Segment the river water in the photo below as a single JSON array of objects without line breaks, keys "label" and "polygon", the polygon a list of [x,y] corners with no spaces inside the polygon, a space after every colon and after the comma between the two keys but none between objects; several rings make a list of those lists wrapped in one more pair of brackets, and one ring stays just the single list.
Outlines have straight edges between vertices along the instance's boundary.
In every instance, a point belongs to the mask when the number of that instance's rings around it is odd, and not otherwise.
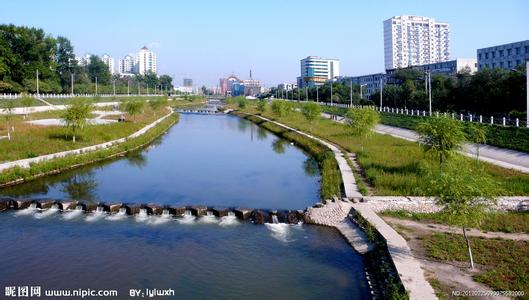
[{"label": "river water", "polygon": [[[131,289],[173,289],[180,299],[323,299],[369,299],[369,292],[362,260],[334,229],[314,226],[277,224],[255,225],[231,217],[217,218],[211,216],[178,218],[155,216],[128,216],[73,212],[62,213],[55,210],[39,211],[28,209],[23,211],[1,213],[2,238],[0,244],[0,287],[19,286],[39,286],[43,289],[117,289],[121,298],[127,298]],[[151,146],[144,150],[122,158],[60,174],[0,191],[0,195],[21,198],[35,198],[74,199],[88,201],[151,203],[182,205],[204,204],[211,206],[283,209],[303,209],[319,200],[319,175],[316,164],[298,148],[245,120],[232,116],[209,116],[182,114],[178,124]]]}]

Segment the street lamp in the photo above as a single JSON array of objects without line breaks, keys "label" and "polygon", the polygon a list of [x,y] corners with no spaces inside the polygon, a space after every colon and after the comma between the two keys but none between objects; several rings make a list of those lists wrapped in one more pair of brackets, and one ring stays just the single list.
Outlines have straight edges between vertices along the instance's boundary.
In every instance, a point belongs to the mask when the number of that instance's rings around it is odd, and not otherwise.
[{"label": "street lamp", "polygon": [[383,79],[381,76],[380,81],[380,111],[382,111],[383,106],[382,102],[383,98]]},{"label": "street lamp", "polygon": [[361,84],[360,87],[360,99],[363,99],[362,92],[362,87],[367,86],[367,84]]}]

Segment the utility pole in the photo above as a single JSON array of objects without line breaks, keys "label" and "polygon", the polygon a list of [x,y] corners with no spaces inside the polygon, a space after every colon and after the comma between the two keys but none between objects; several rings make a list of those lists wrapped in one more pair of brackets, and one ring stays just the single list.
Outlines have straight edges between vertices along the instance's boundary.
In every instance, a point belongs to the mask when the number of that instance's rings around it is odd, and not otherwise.
[{"label": "utility pole", "polygon": [[353,96],[352,83],[352,79],[351,77],[350,84],[350,107],[352,107],[353,101]]},{"label": "utility pole", "polygon": [[526,127],[529,127],[529,60],[527,60],[526,63]]},{"label": "utility pole", "polygon": [[39,96],[39,72],[37,68],[36,73],[36,84],[37,96]]},{"label": "utility pole", "polygon": [[429,104],[429,115],[432,116],[432,98],[431,81],[431,72],[428,72],[428,86]]},{"label": "utility pole", "polygon": [[130,96],[130,78],[127,82],[127,95]]},{"label": "utility pole", "polygon": [[308,101],[308,90],[306,85],[305,90],[305,101]]},{"label": "utility pole", "polygon": [[114,78],[113,84],[113,88],[114,96],[116,95],[116,89],[115,80]]},{"label": "utility pole", "polygon": [[139,82],[137,83],[138,87],[138,97],[140,94],[140,83]]},{"label": "utility pole", "polygon": [[75,74],[71,73],[71,94],[73,97],[74,93],[74,75]]},{"label": "utility pole", "polygon": [[95,77],[95,93],[97,96],[98,92],[98,79],[99,78]]},{"label": "utility pole", "polygon": [[380,111],[382,111],[383,103],[382,105],[383,95],[383,79],[381,76],[380,81]]},{"label": "utility pole", "polygon": [[361,84],[360,87],[360,99],[363,99],[362,88],[364,85]]},{"label": "utility pole", "polygon": [[316,86],[316,98],[318,104],[319,102],[319,89],[317,85]]},{"label": "utility pole", "polygon": [[331,77],[330,90],[330,105],[333,106],[333,80]]}]

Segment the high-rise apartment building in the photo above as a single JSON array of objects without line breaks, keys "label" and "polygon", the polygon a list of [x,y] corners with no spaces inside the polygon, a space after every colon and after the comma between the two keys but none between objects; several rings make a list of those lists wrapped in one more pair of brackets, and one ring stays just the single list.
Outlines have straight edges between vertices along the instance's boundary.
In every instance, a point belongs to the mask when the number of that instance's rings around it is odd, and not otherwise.
[{"label": "high-rise apartment building", "polygon": [[132,74],[134,71],[135,62],[134,59],[131,55],[126,55],[125,57],[119,60],[119,73],[122,74]]},{"label": "high-rise apartment building", "polygon": [[108,54],[104,54],[103,56],[102,54],[101,60],[108,66],[110,74],[114,74],[114,58],[110,57]]},{"label": "high-rise apartment building", "polygon": [[151,72],[155,74],[157,73],[157,61],[156,54],[148,49],[145,45],[143,48],[141,48],[136,59],[136,73],[141,75],[145,75],[146,73]]},{"label": "high-rise apartment building", "polygon": [[450,58],[450,28],[448,23],[441,22],[437,22],[432,18],[417,16],[396,16],[384,21],[384,47],[385,69],[403,68],[416,65],[421,65],[448,61]]},{"label": "high-rise apartment building", "polygon": [[193,87],[193,80],[188,78],[184,78],[183,81],[183,86],[186,87]]},{"label": "high-rise apartment building", "polygon": [[76,60],[78,65],[83,67],[89,65],[91,60],[92,59],[90,59],[92,55],[88,53],[81,57],[75,57],[75,61]]},{"label": "high-rise apartment building", "polygon": [[306,86],[312,86],[321,85],[325,83],[326,81],[340,76],[339,59],[327,59],[316,56],[308,56],[300,61],[301,73],[300,77],[298,77],[298,85],[301,89]]}]

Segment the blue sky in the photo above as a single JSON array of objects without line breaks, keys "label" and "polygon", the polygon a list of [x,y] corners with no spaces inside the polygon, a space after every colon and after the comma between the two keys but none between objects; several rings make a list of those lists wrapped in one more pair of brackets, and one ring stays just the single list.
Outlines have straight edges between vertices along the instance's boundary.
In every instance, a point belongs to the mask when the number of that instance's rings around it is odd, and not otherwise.
[{"label": "blue sky", "polygon": [[264,1],[213,0],[175,1],[126,1],[108,0],[104,1],[42,0],[0,0],[0,22],[38,27],[55,36],[60,35],[68,37],[73,43],[77,54],[91,53],[100,54],[107,53],[114,57],[117,68],[117,59],[146,45],[157,52],[159,73],[174,76],[178,86],[184,77],[194,78],[196,85],[216,86],[219,78],[233,72],[241,78],[247,78],[251,68],[254,76],[268,86],[283,82],[294,82],[299,73],[299,60],[309,55],[315,55],[341,59],[341,75],[359,75],[383,71],[383,36],[382,21],[396,15],[424,15],[451,24],[452,58],[461,57],[466,58],[475,57],[476,48],[529,39],[529,1],[523,0],[471,0],[413,1],[409,0],[351,1],[341,0],[311,1],[268,0]]}]

